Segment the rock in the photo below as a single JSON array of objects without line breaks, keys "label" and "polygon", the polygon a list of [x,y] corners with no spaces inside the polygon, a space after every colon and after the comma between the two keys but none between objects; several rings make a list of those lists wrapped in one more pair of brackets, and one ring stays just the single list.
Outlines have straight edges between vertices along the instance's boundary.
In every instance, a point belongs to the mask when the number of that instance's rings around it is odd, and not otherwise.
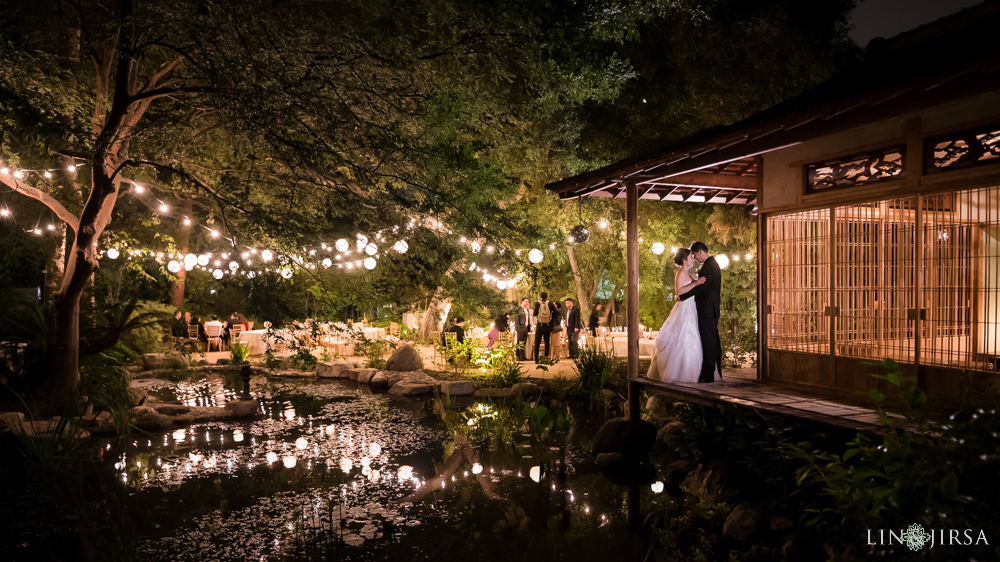
[{"label": "rock", "polygon": [[172,418],[173,423],[178,426],[185,427],[192,425],[196,420],[194,415],[190,414],[184,414],[178,415]]},{"label": "rock", "polygon": [[232,411],[224,407],[212,406],[204,406],[202,407],[191,407],[191,412],[187,415],[192,415],[195,421],[198,422],[231,418],[235,416]]},{"label": "rock", "polygon": [[2,412],[0,415],[0,431],[18,432],[20,427],[24,421],[25,417],[23,413],[19,412]]},{"label": "rock", "polygon": [[388,371],[417,371],[423,368],[422,358],[415,348],[411,345],[403,345],[394,352],[387,361],[385,368]]},{"label": "rock", "polygon": [[172,418],[157,412],[152,408],[148,406],[138,406],[132,409],[132,424],[139,429],[149,431],[165,431],[173,427]]},{"label": "rock", "polygon": [[381,388],[388,387],[388,382],[385,372],[376,372],[372,377],[369,382],[372,387]]},{"label": "rock", "polygon": [[440,384],[440,390],[442,394],[446,394],[453,396],[472,395],[475,391],[475,385],[470,381],[442,381]]},{"label": "rock", "polygon": [[260,406],[257,400],[235,400],[226,402],[225,409],[231,411],[235,417],[250,417],[258,415],[260,412]]},{"label": "rock", "polygon": [[690,462],[683,460],[678,460],[667,464],[663,471],[663,479],[667,482],[678,484],[684,480],[690,470]]},{"label": "rock", "polygon": [[355,377],[358,382],[364,384],[369,384],[371,380],[378,371],[377,369],[371,368],[364,368],[362,369],[357,369],[357,377]]},{"label": "rock", "polygon": [[430,393],[434,391],[436,387],[436,385],[423,382],[411,381],[401,381],[391,387],[388,394],[406,396],[410,396]]},{"label": "rock", "polygon": [[82,418],[80,422],[81,426],[85,427],[93,433],[98,433],[102,434],[109,433],[115,433],[117,430],[110,412],[102,411],[95,415]]},{"label": "rock", "polygon": [[[50,420],[30,421],[23,421],[21,425],[13,432],[18,433],[23,433],[23,435],[31,437],[36,437],[51,433],[54,433],[60,430],[58,419],[48,419]],[[80,427],[75,427],[74,436],[81,439],[89,438],[91,434],[89,431]],[[68,432],[71,428],[71,424],[66,424],[61,431]]]},{"label": "rock", "polygon": [[126,392],[128,396],[130,405],[134,407],[138,406],[147,401],[148,393],[145,389],[133,387],[129,387]]},{"label": "rock", "polygon": [[388,386],[391,387],[405,379],[409,373],[405,372],[397,371],[390,371],[386,370],[388,371],[383,371],[386,377]]},{"label": "rock", "polygon": [[528,382],[523,382],[521,383],[517,383],[511,386],[511,390],[516,393],[525,394],[533,394],[539,392],[539,388],[536,384]]},{"label": "rock", "polygon": [[625,459],[623,454],[616,452],[611,452],[607,453],[602,453],[597,455],[595,459],[596,464],[602,467],[607,468],[618,465],[620,463]]},{"label": "rock", "polygon": [[648,422],[641,421],[633,423],[624,418],[616,418],[606,421],[593,440],[592,453],[594,457],[602,453],[617,452],[624,456],[627,463],[637,464],[646,460],[656,438],[656,428]]},{"label": "rock", "polygon": [[658,430],[656,436],[656,440],[664,444],[669,444],[673,438],[680,434],[683,427],[683,423],[679,421],[671,421]]},{"label": "rock", "polygon": [[209,363],[207,359],[197,360],[197,366],[205,366],[209,365]]},{"label": "rock", "polygon": [[510,398],[514,396],[514,391],[509,388],[483,388],[476,390],[472,395],[477,398]]},{"label": "rock", "polygon": [[767,512],[755,505],[745,502],[736,506],[726,519],[723,528],[723,537],[740,542],[745,542],[749,541],[754,544],[758,543],[761,535],[769,529],[770,517]]},{"label": "rock", "polygon": [[285,356],[280,358],[279,368],[283,370],[294,370],[294,364],[291,356]]},{"label": "rock", "polygon": [[153,407],[158,413],[166,415],[174,416],[190,412],[190,407],[178,404],[164,404]]},{"label": "rock", "polygon": [[353,369],[353,365],[346,361],[338,361],[334,362],[322,362],[317,364],[316,375],[323,378],[349,378],[349,371]]},{"label": "rock", "polygon": [[353,368],[348,370],[348,377],[350,380],[357,381],[359,380],[360,373],[361,369],[355,368]]},{"label": "rock", "polygon": [[223,366],[228,366],[232,364],[232,362],[230,358],[220,358],[216,360],[216,365]]},{"label": "rock", "polygon": [[770,522],[770,527],[773,532],[780,533],[786,531],[791,528],[795,524],[790,520],[782,517],[772,516]]},{"label": "rock", "polygon": [[610,389],[602,389],[600,393],[602,399],[607,402],[612,404],[622,402],[622,400],[618,393]]}]

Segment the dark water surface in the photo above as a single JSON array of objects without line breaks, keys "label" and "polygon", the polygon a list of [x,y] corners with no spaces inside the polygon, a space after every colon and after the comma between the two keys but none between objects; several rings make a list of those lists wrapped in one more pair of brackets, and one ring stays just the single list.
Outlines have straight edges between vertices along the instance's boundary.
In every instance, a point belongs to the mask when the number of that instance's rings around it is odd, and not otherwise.
[{"label": "dark water surface", "polygon": [[[626,522],[626,489],[607,482],[590,460],[590,442],[605,417],[582,404],[571,403],[563,424],[556,419],[566,404],[535,396],[505,405],[468,401],[444,404],[439,400],[418,401],[375,394],[351,382],[306,380],[290,384],[258,386],[255,393],[264,406],[264,417],[251,421],[204,423],[160,436],[134,435],[128,443],[103,442],[102,472],[113,474],[130,493],[130,537],[141,561],[252,560],[411,560],[468,557],[479,560],[625,560],[630,543]],[[159,398],[195,405],[221,404],[236,397],[221,376],[198,382],[136,381]],[[526,424],[523,401],[552,408],[540,425]],[[551,420],[553,428],[544,436],[537,430]]]}]

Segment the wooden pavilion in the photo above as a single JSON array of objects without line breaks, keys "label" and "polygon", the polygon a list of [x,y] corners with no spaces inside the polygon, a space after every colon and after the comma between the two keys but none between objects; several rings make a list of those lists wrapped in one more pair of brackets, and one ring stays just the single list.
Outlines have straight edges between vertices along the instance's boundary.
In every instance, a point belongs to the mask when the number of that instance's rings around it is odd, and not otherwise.
[{"label": "wooden pavilion", "polygon": [[[627,199],[628,302],[638,302],[637,203],[639,199],[756,205],[758,212],[758,270],[759,380],[863,391],[877,384],[868,361],[892,357],[931,395],[946,400],[964,400],[969,390],[962,373],[990,380],[1000,368],[1000,43],[995,37],[1000,25],[1000,2],[990,1],[885,41],[875,40],[863,62],[806,92],[734,125],[701,132],[657,153],[635,157],[548,185],[563,198],[611,197]],[[637,306],[628,306],[630,399],[636,407],[642,381],[638,374]]]}]

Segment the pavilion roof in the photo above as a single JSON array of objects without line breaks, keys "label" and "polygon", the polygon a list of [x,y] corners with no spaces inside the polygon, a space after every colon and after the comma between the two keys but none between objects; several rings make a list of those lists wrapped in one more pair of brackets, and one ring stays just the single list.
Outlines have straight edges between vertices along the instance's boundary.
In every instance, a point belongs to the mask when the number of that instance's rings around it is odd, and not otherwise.
[{"label": "pavilion roof", "polygon": [[565,199],[584,197],[624,197],[626,181],[636,182],[643,199],[746,204],[756,203],[758,155],[815,138],[981,94],[1000,91],[1000,42],[995,38],[1000,25],[1000,0],[989,1],[886,40],[876,39],[869,44],[864,60],[801,94],[732,125],[707,129],[681,140],[657,152],[631,157],[601,168],[548,184],[547,188]]}]

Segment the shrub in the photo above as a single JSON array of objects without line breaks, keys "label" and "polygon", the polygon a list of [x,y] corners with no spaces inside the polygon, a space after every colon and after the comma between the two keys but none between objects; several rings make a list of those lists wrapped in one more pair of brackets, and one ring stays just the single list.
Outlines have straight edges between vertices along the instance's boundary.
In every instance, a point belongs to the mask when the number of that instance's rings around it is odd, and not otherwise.
[{"label": "shrub", "polygon": [[508,387],[521,382],[527,377],[516,358],[512,349],[508,347],[497,346],[484,352],[478,361],[482,366],[480,373],[475,376],[477,382],[485,386],[496,387]]},{"label": "shrub", "polygon": [[[149,353],[166,352],[166,346],[163,340],[162,324],[148,324],[123,333],[120,342],[140,356]],[[161,318],[169,319],[174,311],[173,307],[166,304],[150,301],[140,301],[135,308],[134,315],[155,315]]]},{"label": "shrub", "polygon": [[230,351],[231,361],[233,365],[240,365],[245,361],[246,361],[250,354],[250,350],[249,345],[239,342],[233,342],[230,346]]},{"label": "shrub", "polygon": [[618,386],[624,384],[624,380],[627,376],[627,365],[623,359],[614,355],[613,350],[607,350],[596,347],[587,347],[581,349],[576,360],[575,370],[579,388],[590,394],[596,394],[609,385]]}]

